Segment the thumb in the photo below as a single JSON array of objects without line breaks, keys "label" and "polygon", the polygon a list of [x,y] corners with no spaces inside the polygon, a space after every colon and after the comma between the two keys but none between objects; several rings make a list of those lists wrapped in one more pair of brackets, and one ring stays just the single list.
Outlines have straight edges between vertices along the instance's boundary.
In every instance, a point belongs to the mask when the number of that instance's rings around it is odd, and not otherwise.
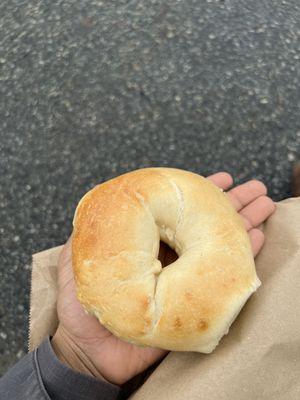
[{"label": "thumb", "polygon": [[64,287],[72,278],[73,280],[72,258],[72,233],[71,235],[63,247],[63,248],[60,254],[58,264],[58,284],[60,289]]}]

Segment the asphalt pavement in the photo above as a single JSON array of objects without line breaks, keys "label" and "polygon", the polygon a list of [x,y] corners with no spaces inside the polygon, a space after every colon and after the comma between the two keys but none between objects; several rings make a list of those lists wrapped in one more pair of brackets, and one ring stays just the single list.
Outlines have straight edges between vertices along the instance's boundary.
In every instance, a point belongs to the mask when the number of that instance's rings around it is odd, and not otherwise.
[{"label": "asphalt pavement", "polygon": [[0,4],[0,335],[0,374],[26,352],[31,254],[63,243],[70,233],[73,214],[77,203],[83,194],[96,184],[127,171],[148,166],[169,166],[187,169],[206,175],[222,169],[232,173],[237,184],[254,177],[265,182],[273,199],[280,200],[290,195],[290,178],[292,165],[300,153],[300,4],[298,0],[206,0],[164,0],[107,1],[91,0],[49,0],[39,1],[2,0]]}]

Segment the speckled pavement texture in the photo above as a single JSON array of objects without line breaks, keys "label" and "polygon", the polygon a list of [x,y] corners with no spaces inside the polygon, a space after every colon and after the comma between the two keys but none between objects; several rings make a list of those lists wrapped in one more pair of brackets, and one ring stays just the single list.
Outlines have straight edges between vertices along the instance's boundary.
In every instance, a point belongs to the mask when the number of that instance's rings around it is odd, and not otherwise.
[{"label": "speckled pavement texture", "polygon": [[0,236],[1,244],[0,287],[0,373],[4,371],[25,353],[26,346],[31,253],[64,243],[70,232],[74,209],[81,196],[95,184],[129,170],[149,166],[170,166],[188,169],[205,175],[221,169],[234,174],[236,183],[252,178],[260,178],[268,185],[271,196],[276,200],[289,196],[289,183],[292,163],[300,152],[300,4],[298,0],[149,1],[47,0],[42,1],[2,0],[0,4]]}]

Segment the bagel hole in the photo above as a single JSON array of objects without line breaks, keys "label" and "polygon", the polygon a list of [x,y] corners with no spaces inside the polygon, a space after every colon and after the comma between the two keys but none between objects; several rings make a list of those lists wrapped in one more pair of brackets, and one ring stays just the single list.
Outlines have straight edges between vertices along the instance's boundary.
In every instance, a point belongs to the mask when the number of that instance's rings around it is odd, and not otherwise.
[{"label": "bagel hole", "polygon": [[178,259],[178,255],[177,254],[169,245],[162,241],[160,241],[159,253],[158,258],[161,263],[163,268],[171,264]]}]

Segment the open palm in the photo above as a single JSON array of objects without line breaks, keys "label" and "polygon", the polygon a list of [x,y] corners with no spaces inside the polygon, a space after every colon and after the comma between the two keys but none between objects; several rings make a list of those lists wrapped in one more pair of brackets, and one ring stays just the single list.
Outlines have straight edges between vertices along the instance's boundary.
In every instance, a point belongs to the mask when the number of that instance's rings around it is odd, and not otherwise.
[{"label": "open palm", "polygon": [[[120,385],[147,368],[165,355],[167,351],[150,347],[142,348],[128,343],[119,339],[102,326],[96,318],[86,313],[76,298],[71,258],[71,238],[63,248],[60,258],[58,273],[59,281],[58,316],[60,323],[57,331],[53,339],[57,346],[67,346],[72,353],[72,358],[76,357],[83,366],[82,370],[95,376],[104,378],[112,383]],[[267,189],[260,181],[249,181],[226,192],[232,204],[243,219],[250,239],[254,256],[258,254],[264,243],[264,235],[258,227],[263,222],[271,215],[275,208],[274,202],[266,196]],[[232,184],[232,179],[229,174],[220,172],[209,177],[211,181],[224,190],[228,190]],[[159,258],[163,266],[167,265],[174,261],[177,257],[173,250],[162,243],[159,254]],[[65,362],[69,358],[64,356]],[[66,351],[59,349],[62,353]]]}]

